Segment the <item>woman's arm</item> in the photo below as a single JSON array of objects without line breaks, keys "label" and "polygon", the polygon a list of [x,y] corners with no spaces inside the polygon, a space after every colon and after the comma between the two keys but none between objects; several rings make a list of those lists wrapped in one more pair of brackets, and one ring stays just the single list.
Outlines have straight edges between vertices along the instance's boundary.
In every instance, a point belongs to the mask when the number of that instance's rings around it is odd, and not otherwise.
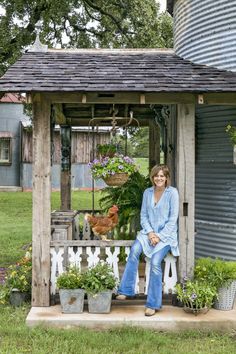
[{"label": "woman's arm", "polygon": [[144,232],[148,234],[148,233],[153,232],[153,229],[151,225],[150,225],[148,213],[148,190],[146,190],[143,195],[142,205],[141,210],[140,217],[141,221],[141,225],[144,231]]},{"label": "woman's arm", "polygon": [[179,198],[178,191],[175,189],[173,189],[172,195],[170,199],[170,206],[169,217],[167,222],[164,227],[158,234],[159,237],[161,241],[165,242],[172,237],[171,236],[171,235],[174,230],[175,230],[179,214]]}]

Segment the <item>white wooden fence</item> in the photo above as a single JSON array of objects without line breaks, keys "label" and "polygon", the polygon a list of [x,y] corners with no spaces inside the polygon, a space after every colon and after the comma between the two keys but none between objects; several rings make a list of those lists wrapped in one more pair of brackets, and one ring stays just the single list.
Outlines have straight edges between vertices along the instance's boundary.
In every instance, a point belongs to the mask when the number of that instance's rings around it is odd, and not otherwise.
[{"label": "white wooden fence", "polygon": [[[124,268],[124,264],[129,254],[133,241],[115,240],[108,241],[92,240],[55,240],[51,242],[51,251],[50,249],[51,257],[51,295],[55,295],[57,290],[56,285],[57,277],[70,265],[74,265],[81,269],[93,266],[101,260],[105,260],[112,268],[117,279],[120,280]],[[176,263],[176,258],[169,254],[165,258],[163,264],[163,290],[165,294],[172,293],[177,280]],[[146,294],[148,287],[150,268],[150,263],[148,257],[145,260],[143,275],[137,274],[136,289],[136,294]],[[123,267],[121,264],[119,256],[123,253]]]}]

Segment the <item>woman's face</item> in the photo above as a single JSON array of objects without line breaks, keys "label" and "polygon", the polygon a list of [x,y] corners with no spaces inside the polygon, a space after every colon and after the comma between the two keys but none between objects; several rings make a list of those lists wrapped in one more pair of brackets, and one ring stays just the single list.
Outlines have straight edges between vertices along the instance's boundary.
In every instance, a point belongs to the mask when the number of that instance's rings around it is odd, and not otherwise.
[{"label": "woman's face", "polygon": [[154,183],[154,185],[159,188],[165,188],[166,186],[167,179],[164,175],[163,171],[161,170],[153,177]]}]

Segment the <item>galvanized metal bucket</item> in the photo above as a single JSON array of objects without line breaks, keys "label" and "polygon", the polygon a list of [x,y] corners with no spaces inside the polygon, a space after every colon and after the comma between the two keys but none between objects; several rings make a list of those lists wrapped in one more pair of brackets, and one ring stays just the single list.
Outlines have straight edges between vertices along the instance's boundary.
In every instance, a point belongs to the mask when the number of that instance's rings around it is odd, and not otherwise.
[{"label": "galvanized metal bucket", "polygon": [[107,290],[94,295],[90,294],[88,294],[88,311],[91,313],[109,313],[111,308],[112,292],[111,290]]},{"label": "galvanized metal bucket", "polygon": [[82,289],[60,289],[59,291],[61,307],[63,313],[81,313],[83,312],[85,291]]},{"label": "galvanized metal bucket", "polygon": [[236,292],[236,281],[233,281],[232,283],[227,286],[223,287],[222,287],[219,289],[218,300],[215,301],[214,306],[215,309],[226,311],[231,310],[233,309]]}]

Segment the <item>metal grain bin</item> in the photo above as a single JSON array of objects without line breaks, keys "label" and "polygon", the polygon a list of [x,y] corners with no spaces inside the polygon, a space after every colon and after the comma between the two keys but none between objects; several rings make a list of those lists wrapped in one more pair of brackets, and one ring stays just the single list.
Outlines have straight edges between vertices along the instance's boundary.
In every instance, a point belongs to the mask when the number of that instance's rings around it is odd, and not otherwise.
[{"label": "metal grain bin", "polygon": [[236,44],[236,0],[227,1],[223,0],[206,0],[202,1],[196,0],[176,0],[174,3],[174,46],[176,53],[182,57],[197,63],[215,66],[219,68],[224,68],[229,70],[236,71],[236,62],[235,58]]}]

